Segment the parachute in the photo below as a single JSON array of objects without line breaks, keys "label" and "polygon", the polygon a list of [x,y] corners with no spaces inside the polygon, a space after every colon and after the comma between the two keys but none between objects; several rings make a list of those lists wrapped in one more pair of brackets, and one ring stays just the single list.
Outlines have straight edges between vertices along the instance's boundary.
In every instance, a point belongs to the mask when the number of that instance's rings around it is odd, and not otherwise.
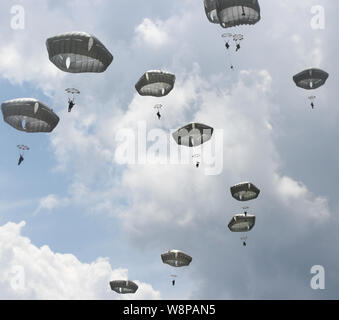
[{"label": "parachute", "polygon": [[120,294],[133,294],[137,291],[138,287],[138,285],[132,281],[128,280],[115,280],[110,282],[110,286],[112,290]]},{"label": "parachute", "polygon": [[[249,208],[247,207],[243,207],[244,211],[245,210],[243,214],[238,214],[234,216],[233,217],[229,223],[228,226],[231,232],[247,232],[251,230],[254,226],[256,217],[253,215],[249,215],[246,210]],[[244,236],[240,238],[243,242],[243,246],[246,246],[247,236]]]},{"label": "parachute", "polygon": [[238,42],[243,40],[244,38],[245,37],[241,34],[234,34],[233,37],[233,41]]},{"label": "parachute", "polygon": [[247,232],[251,230],[254,227],[256,218],[255,215],[251,215],[243,213],[244,214],[238,214],[234,216],[231,220],[228,225],[228,228],[233,232]]},{"label": "parachute", "polygon": [[[177,250],[171,250],[161,254],[161,258],[164,264],[167,264],[173,267],[184,267],[189,266],[192,260],[192,257],[185,253],[181,251]],[[173,277],[172,282],[173,287],[175,284],[175,278],[178,276],[171,274],[172,279]]]},{"label": "parachute", "polygon": [[228,54],[228,58],[230,66],[230,67],[233,71],[234,68],[231,57],[229,52],[230,46],[231,46],[229,42],[230,42],[231,38],[232,40],[234,36],[232,33],[223,33],[221,37],[225,40],[225,47]]},{"label": "parachute", "polygon": [[27,151],[31,149],[27,146],[25,145],[20,144],[22,145],[17,145],[17,149],[18,148],[23,151]]},{"label": "parachute", "polygon": [[154,107],[154,109],[157,109],[157,113],[156,114],[159,120],[160,120],[161,116],[160,111],[161,108],[162,110],[163,105],[159,104],[156,104]]},{"label": "parachute", "polygon": [[233,38],[234,36],[234,34],[230,33],[223,33],[222,36],[222,38]]},{"label": "parachute", "polygon": [[[308,90],[313,90],[318,88],[325,84],[325,83],[329,76],[329,74],[321,69],[312,68],[303,71],[293,76],[293,80],[298,87]],[[317,97],[313,96],[309,96],[308,98],[311,102],[311,106],[313,110],[314,104],[313,100]]]},{"label": "parachute", "polygon": [[313,109],[314,109],[314,105],[315,107],[314,102],[314,101],[316,98],[316,96],[309,96],[308,99],[312,102],[310,104],[312,108]]},{"label": "parachute", "polygon": [[160,97],[165,96],[173,89],[175,81],[175,75],[170,73],[165,72],[158,70],[151,70],[144,73],[136,84],[135,87],[138,93],[142,96],[147,96]]},{"label": "parachute", "polygon": [[200,163],[200,159],[201,155],[199,154],[195,154],[191,156],[193,157],[191,158],[195,158],[196,160],[196,168],[199,168]]},{"label": "parachute", "polygon": [[1,106],[4,121],[16,129],[21,131],[28,132],[51,132],[57,125],[59,121],[59,117],[48,107],[43,103],[35,99],[31,98],[24,98],[20,99],[16,99],[3,102]]},{"label": "parachute", "polygon": [[326,81],[329,76],[329,74],[321,69],[312,68],[303,71],[293,76],[293,80],[298,87],[308,90],[316,89],[325,84]]},{"label": "parachute", "polygon": [[[253,183],[249,182],[242,182],[231,187],[230,190],[233,198],[239,201],[247,201],[252,200],[257,198],[260,192],[260,191]],[[228,228],[233,232],[247,232],[251,230],[254,226],[256,217],[253,215],[249,215],[247,212],[248,207],[243,207],[245,213],[235,215],[228,224]],[[243,245],[246,246],[247,236],[240,239],[243,241]]]},{"label": "parachute", "polygon": [[240,238],[241,240],[242,242],[243,240],[243,246],[244,246],[248,245],[246,243],[248,237],[246,236],[244,236]]},{"label": "parachute", "polygon": [[211,139],[213,132],[214,129],[212,127],[199,123],[191,123],[189,124],[184,126],[173,133],[172,135],[175,141],[176,141],[178,145],[182,145],[190,147],[192,147],[200,145],[206,142]]},{"label": "parachute", "polygon": [[64,90],[68,93],[69,96],[68,97],[68,105],[69,103],[68,111],[70,112],[73,107],[74,107],[75,103],[75,96],[73,95],[79,95],[80,93],[80,91],[78,89],[74,88],[68,88]]},{"label": "parachute", "polygon": [[74,94],[80,94],[80,91],[78,89],[74,88],[66,88],[65,91],[70,94],[72,94],[73,98],[74,96]]},{"label": "parachute", "polygon": [[230,188],[231,193],[233,198],[234,198],[239,201],[246,201],[251,200],[257,198],[260,192],[260,191],[253,183],[249,182],[244,182],[235,185]]},{"label": "parachute", "polygon": [[174,267],[182,267],[187,266],[191,263],[192,259],[189,255],[181,251],[177,250],[171,250],[161,254],[161,256],[163,263],[167,264]]},{"label": "parachute", "polygon": [[[260,20],[260,8],[258,0],[204,0],[205,13],[209,21],[212,23],[220,24],[224,28],[229,28],[238,26],[243,25],[252,25],[256,23]],[[224,33],[222,36],[225,40],[225,46],[227,50],[230,69],[234,71],[234,67],[232,60],[229,50],[230,46],[228,38],[233,37],[233,40],[236,44],[236,53],[241,49],[240,43],[245,37],[241,34]]]},{"label": "parachute", "polygon": [[260,8],[258,0],[204,0],[205,12],[208,19],[211,23],[216,23],[220,24],[224,28],[228,28],[237,26],[242,25],[252,25],[256,23],[261,20],[260,13]]},{"label": "parachute", "polygon": [[220,23],[217,10],[217,1],[215,0],[204,0],[205,12],[208,19],[211,23]]},{"label": "parachute", "polygon": [[236,34],[233,36],[233,40],[236,44],[236,51],[240,50],[240,40],[241,42],[244,38],[245,37],[241,34]]},{"label": "parachute", "polygon": [[30,148],[28,146],[24,145],[20,144],[22,145],[17,145],[17,148],[22,151],[19,151],[19,156],[18,165],[20,165],[24,160],[24,154],[26,150],[27,152]]},{"label": "parachute", "polygon": [[72,73],[82,73],[91,72],[98,73],[103,72],[106,70],[113,60],[113,56],[103,44],[94,36],[84,32],[69,32],[46,39],[46,45],[48,52],[50,61],[62,71]]},{"label": "parachute", "polygon": [[172,285],[175,286],[176,279],[178,276],[174,274],[171,274],[172,281]]}]

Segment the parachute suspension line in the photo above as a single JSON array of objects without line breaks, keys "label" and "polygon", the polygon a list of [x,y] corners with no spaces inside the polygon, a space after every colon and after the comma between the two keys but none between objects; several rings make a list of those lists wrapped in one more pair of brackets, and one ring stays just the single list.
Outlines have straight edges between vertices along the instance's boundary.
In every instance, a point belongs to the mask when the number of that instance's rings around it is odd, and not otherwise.
[{"label": "parachute suspension line", "polygon": [[[241,238],[241,239],[243,242],[243,246],[246,246],[247,245],[247,241],[246,243],[248,237],[244,234]],[[247,209],[249,209],[249,208],[248,206],[244,206],[243,208],[245,217],[247,217]]]},{"label": "parachute suspension line", "polygon": [[226,39],[225,40],[225,46],[227,53],[226,57],[227,63],[228,64],[230,65],[230,69],[233,70],[234,70],[234,66],[232,62],[230,50],[230,47],[229,43],[232,39],[233,35],[232,33],[224,33],[223,35],[222,33],[222,38]]},{"label": "parachute suspension line", "polygon": [[250,208],[248,206],[244,206],[243,208],[244,212],[244,215],[247,216],[247,211],[246,210]]},{"label": "parachute suspension line", "polygon": [[30,149],[28,146],[24,145],[17,145],[17,147],[19,150],[19,154],[23,156],[25,155],[25,151],[31,150]]},{"label": "parachute suspension line", "polygon": [[199,168],[200,164],[200,160],[199,162],[200,157],[201,157],[199,153],[195,153],[197,154],[193,154],[192,157],[192,158],[196,158],[196,163],[195,164],[196,168]]},{"label": "parachute suspension line", "polygon": [[310,101],[311,108],[314,109],[315,104],[314,103],[315,98],[316,100],[316,96],[309,96],[308,98]]},{"label": "parachute suspension line", "polygon": [[240,238],[243,243],[243,246],[246,246],[247,245],[246,240],[247,242],[247,236],[244,236]]},{"label": "parachute suspension line", "polygon": [[229,63],[231,71],[232,70],[234,70],[234,66],[232,62],[231,55],[229,50],[227,50],[227,62]]}]

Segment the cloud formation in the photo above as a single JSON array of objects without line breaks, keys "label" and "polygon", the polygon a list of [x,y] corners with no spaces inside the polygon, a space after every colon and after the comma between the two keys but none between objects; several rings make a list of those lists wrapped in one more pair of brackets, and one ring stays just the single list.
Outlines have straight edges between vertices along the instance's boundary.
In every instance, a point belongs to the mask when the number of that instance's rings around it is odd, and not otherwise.
[{"label": "cloud formation", "polygon": [[0,247],[0,299],[7,299],[118,299],[160,299],[160,293],[154,290],[149,284],[137,281],[139,288],[135,295],[119,296],[112,291],[109,286],[109,281],[116,279],[128,279],[128,269],[112,269],[107,258],[99,258],[95,261],[90,263],[82,263],[72,254],[53,253],[48,246],[37,247],[32,244],[29,239],[21,235],[21,229],[25,226],[25,222],[21,222],[17,224],[13,223],[8,223],[0,228],[0,241],[2,244]]}]

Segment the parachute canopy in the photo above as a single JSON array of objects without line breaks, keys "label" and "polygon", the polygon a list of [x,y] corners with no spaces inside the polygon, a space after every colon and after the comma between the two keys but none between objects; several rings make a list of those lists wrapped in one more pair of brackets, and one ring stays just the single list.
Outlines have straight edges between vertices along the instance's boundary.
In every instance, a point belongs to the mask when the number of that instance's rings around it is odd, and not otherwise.
[{"label": "parachute canopy", "polygon": [[74,88],[68,88],[64,90],[66,91],[66,92],[74,95],[75,94],[80,94],[80,91],[78,89]]},{"label": "parachute canopy", "polygon": [[255,217],[254,215],[244,214],[236,214],[231,220],[228,225],[228,228],[233,232],[247,232],[251,230],[254,227],[255,223]]},{"label": "parachute canopy", "polygon": [[96,73],[104,72],[113,60],[113,56],[99,40],[94,36],[84,32],[69,32],[46,39],[46,45],[48,52],[50,61],[57,67],[64,72],[75,73],[95,72]]},{"label": "parachute canopy", "polygon": [[211,23],[220,23],[219,20],[217,9],[217,1],[215,0],[204,0],[205,12],[208,19]]},{"label": "parachute canopy", "polygon": [[135,86],[136,89],[141,96],[147,96],[160,97],[165,96],[173,89],[175,81],[175,75],[170,73],[164,72],[160,70],[151,70],[143,74]]},{"label": "parachute canopy", "polygon": [[260,192],[260,191],[253,183],[249,182],[244,182],[235,185],[230,188],[231,193],[233,197],[237,200],[242,201],[246,201],[251,200],[257,198]]},{"label": "parachute canopy", "polygon": [[192,259],[189,255],[181,251],[177,250],[171,250],[161,254],[161,256],[163,263],[167,264],[174,267],[180,267],[187,266],[191,263]]},{"label": "parachute canopy", "polygon": [[21,150],[26,151],[30,149],[28,146],[24,145],[20,144],[22,145],[17,145],[17,149],[18,148]]},{"label": "parachute canopy", "polygon": [[172,135],[175,141],[180,145],[189,146],[187,147],[192,147],[200,145],[206,142],[211,139],[213,132],[214,129],[212,127],[199,123],[191,123],[189,124],[184,126],[173,133]]},{"label": "parachute canopy", "polygon": [[214,23],[218,23],[224,28],[234,27],[240,25],[252,25],[256,23],[260,20],[260,8],[258,0],[204,0],[205,12],[207,17],[210,22]]},{"label": "parachute canopy", "polygon": [[110,282],[110,286],[112,290],[120,294],[131,294],[136,292],[138,288],[138,285],[132,281],[128,280],[115,280]]},{"label": "parachute canopy", "polygon": [[4,121],[16,129],[21,131],[30,132],[51,132],[55,128],[59,121],[59,117],[51,109],[41,102],[35,99],[31,98],[23,98],[21,99],[16,99],[3,102],[1,107],[3,115]]},{"label": "parachute canopy", "polygon": [[329,75],[328,73],[320,69],[313,68],[302,71],[294,76],[293,77],[294,82],[297,86],[307,90],[315,89],[320,87],[320,86],[324,85]]},{"label": "parachute canopy", "polygon": [[221,37],[224,38],[233,38],[234,36],[234,34],[230,33],[223,33]]},{"label": "parachute canopy", "polygon": [[242,41],[244,38],[245,37],[241,34],[234,34],[233,36],[233,40],[236,42]]}]

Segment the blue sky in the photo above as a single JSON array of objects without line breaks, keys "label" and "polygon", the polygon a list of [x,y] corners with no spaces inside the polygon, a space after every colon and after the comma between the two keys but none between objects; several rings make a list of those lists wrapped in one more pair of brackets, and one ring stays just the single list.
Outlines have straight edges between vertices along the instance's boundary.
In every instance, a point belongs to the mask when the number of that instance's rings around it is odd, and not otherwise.
[{"label": "blue sky", "polygon": [[[142,1],[75,0],[59,1],[16,1],[25,9],[25,27],[21,31],[10,28],[12,0],[1,2],[0,101],[24,97],[33,97],[49,105],[61,118],[52,134],[27,134],[16,130],[3,122],[0,128],[1,153],[0,166],[0,299],[133,299],[278,299],[338,298],[339,278],[336,273],[339,263],[336,253],[338,218],[337,182],[339,153],[336,147],[338,109],[336,94],[338,45],[336,41],[338,30],[336,15],[337,5],[330,1],[260,0],[262,20],[254,26],[241,27],[230,31],[245,34],[240,52],[231,56],[236,69],[230,72],[219,25],[209,24],[204,12],[203,1],[177,0],[166,3],[154,0]],[[120,146],[116,138],[123,128],[136,132],[139,123],[147,124],[147,133],[156,128],[170,136],[171,131],[193,121],[205,123],[222,132],[223,170],[215,175],[206,175],[206,163],[198,170],[192,165],[162,164],[119,164],[115,155]],[[115,57],[112,63],[103,74],[68,74],[59,70],[49,61],[45,44],[47,38],[67,31],[85,31],[98,37]],[[227,224],[233,215],[240,212],[242,205],[230,196],[229,187],[237,182],[251,180],[262,190],[259,198],[248,205],[257,218],[256,225],[249,235],[249,244],[244,250],[238,235],[228,231]],[[139,96],[133,87],[141,75],[149,69],[164,69],[176,74],[174,90],[161,100]],[[308,93],[295,86],[291,76],[309,67],[320,67],[331,74],[325,86],[316,90],[316,108],[311,111],[307,99]],[[160,254],[171,249],[182,249],[194,258],[188,269],[176,271],[161,262]],[[135,296],[120,296],[109,290],[108,281],[127,277],[138,282],[139,290]],[[326,290],[312,290],[310,269],[313,265],[323,265],[326,272]],[[311,29],[311,7],[321,5],[325,11],[325,30]],[[72,112],[67,112],[66,87],[77,87],[81,93]],[[12,288],[13,266],[23,266],[25,280],[22,289]],[[18,152],[16,144],[27,144],[30,148],[21,167],[17,166]],[[156,118],[153,106],[157,102],[165,105],[161,122]],[[176,287],[170,287],[170,276],[173,272],[179,275]]]}]

